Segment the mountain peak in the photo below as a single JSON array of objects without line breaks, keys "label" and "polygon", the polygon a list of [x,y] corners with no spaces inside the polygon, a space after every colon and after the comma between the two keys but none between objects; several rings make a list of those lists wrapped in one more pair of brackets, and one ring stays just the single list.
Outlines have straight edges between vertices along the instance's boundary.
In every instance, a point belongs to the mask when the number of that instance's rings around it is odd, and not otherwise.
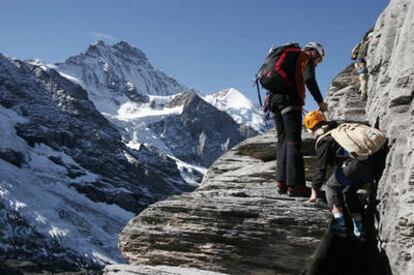
[{"label": "mountain peak", "polygon": [[134,100],[144,95],[171,95],[179,93],[187,89],[173,78],[154,68],[148,60],[146,56],[142,51],[125,41],[120,41],[114,44],[109,44],[99,40],[90,45],[86,52],[70,57],[63,63],[58,63],[54,66],[63,76],[82,85],[101,112],[115,114],[118,107],[129,99]]},{"label": "mountain peak", "polygon": [[[211,103],[216,102],[221,102],[221,104],[225,104],[228,108],[235,108],[233,109],[245,108],[249,109],[254,107],[253,103],[244,95],[241,92],[234,88],[230,88],[223,90],[211,95],[206,96],[207,101]],[[215,105],[217,104],[212,104]]]},{"label": "mountain peak", "polygon": [[130,55],[128,56],[133,56],[140,59],[144,60],[148,60],[146,56],[142,51],[135,47],[129,44],[129,43],[125,41],[121,41],[112,46],[112,49],[114,49],[121,52],[123,54]]},{"label": "mountain peak", "polygon": [[240,124],[244,124],[260,132],[265,131],[267,127],[263,120],[261,111],[244,95],[236,89],[232,88],[229,88],[213,94],[205,96],[204,99],[212,105],[219,109],[219,110],[227,112],[236,122]]},{"label": "mountain peak", "polygon": [[87,55],[100,55],[102,50],[103,52],[109,46],[102,41],[102,40],[98,40],[92,44],[91,43],[85,53]]},{"label": "mountain peak", "polygon": [[98,47],[102,47],[107,45],[103,42],[105,41],[99,40],[98,40],[93,44],[91,44]]},{"label": "mountain peak", "polygon": [[130,44],[126,41],[124,40],[122,40],[120,41],[113,46],[116,47],[123,48],[132,49],[136,49],[135,47]]},{"label": "mountain peak", "polygon": [[234,88],[230,88],[226,89],[217,93],[218,96],[233,96],[240,97],[244,98],[245,97],[241,92]]},{"label": "mountain peak", "polygon": [[95,56],[99,56],[112,55],[114,54],[121,57],[126,57],[143,61],[148,61],[147,57],[142,51],[125,41],[121,41],[113,45],[107,44],[101,40],[97,40],[97,41],[89,46],[85,53],[86,55]]}]

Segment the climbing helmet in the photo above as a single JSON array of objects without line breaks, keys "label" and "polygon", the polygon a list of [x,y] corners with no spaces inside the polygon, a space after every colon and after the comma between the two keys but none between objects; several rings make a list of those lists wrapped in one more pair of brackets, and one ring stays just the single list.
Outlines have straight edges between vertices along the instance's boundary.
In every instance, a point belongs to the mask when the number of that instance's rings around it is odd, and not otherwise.
[{"label": "climbing helmet", "polygon": [[326,119],[324,115],[319,111],[318,110],[314,110],[307,113],[304,117],[304,125],[307,129],[311,129],[311,130],[323,121],[326,121]]},{"label": "climbing helmet", "polygon": [[320,43],[314,42],[309,42],[305,45],[304,50],[311,49],[315,49],[319,54],[322,59],[324,59],[325,55],[325,53],[324,49]]}]

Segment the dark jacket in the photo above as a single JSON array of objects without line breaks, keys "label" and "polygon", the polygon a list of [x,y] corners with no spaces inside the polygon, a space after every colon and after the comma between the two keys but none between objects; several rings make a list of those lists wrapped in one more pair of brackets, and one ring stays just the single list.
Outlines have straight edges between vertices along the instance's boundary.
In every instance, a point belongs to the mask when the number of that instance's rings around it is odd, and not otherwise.
[{"label": "dark jacket", "polygon": [[348,158],[347,152],[329,135],[324,137],[318,142],[318,146],[316,151],[317,157],[317,161],[315,170],[315,174],[312,183],[312,188],[319,191],[325,181],[325,177],[329,166],[338,167],[342,165]]},{"label": "dark jacket", "polygon": [[315,100],[318,104],[322,102],[323,102],[323,98],[316,80],[315,73],[315,66],[312,60],[306,66],[304,71],[303,76],[306,86],[312,95]]}]

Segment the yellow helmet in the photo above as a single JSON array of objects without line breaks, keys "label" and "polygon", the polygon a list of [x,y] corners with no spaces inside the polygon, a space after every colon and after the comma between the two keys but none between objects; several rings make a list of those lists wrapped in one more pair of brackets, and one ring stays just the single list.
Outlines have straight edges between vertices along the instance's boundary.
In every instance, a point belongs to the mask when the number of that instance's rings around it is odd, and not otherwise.
[{"label": "yellow helmet", "polygon": [[304,126],[309,129],[313,129],[316,126],[321,122],[326,120],[325,116],[319,111],[317,110],[313,111],[311,111],[307,113],[304,117]]}]

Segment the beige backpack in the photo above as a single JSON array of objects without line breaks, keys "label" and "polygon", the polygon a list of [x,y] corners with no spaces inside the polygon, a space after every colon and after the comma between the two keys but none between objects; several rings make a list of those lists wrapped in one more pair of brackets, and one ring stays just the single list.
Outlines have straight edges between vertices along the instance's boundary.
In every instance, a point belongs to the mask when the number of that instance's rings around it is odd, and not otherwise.
[{"label": "beige backpack", "polygon": [[337,143],[347,151],[348,151],[351,157],[360,160],[365,160],[371,155],[375,153],[380,150],[387,140],[385,136],[381,131],[377,129],[363,124],[351,123],[344,123],[320,137],[317,141],[315,146],[317,146],[321,138],[329,134],[334,138]]}]

